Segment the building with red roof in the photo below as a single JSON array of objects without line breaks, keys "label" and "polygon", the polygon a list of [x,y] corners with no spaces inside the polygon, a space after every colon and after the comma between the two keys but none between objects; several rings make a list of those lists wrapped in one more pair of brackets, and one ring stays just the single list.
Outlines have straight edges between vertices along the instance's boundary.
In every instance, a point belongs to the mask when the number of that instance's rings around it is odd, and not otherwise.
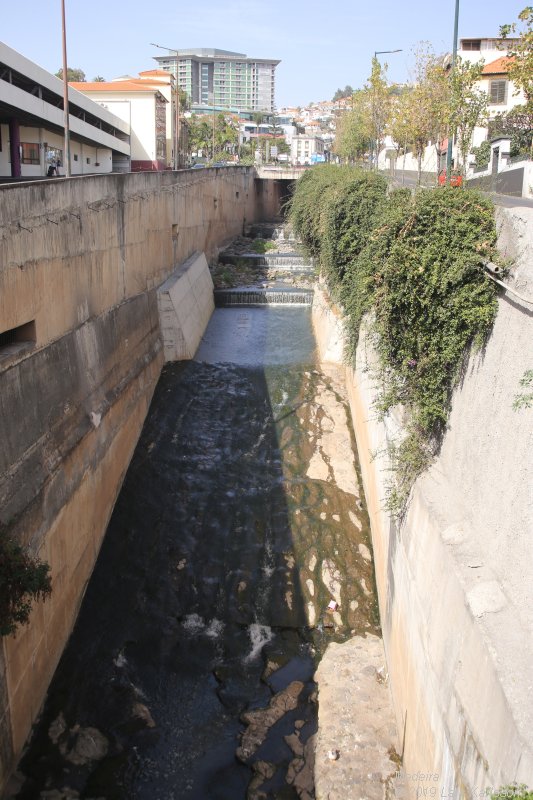
[{"label": "building with red roof", "polygon": [[131,171],[154,170],[163,170],[172,167],[172,149],[169,155],[167,144],[167,105],[172,106],[171,100],[166,98],[167,86],[162,76],[150,76],[134,78],[129,76],[112,81],[92,82],[73,82],[69,85],[103,107],[108,109],[118,117],[128,122],[131,128]]}]

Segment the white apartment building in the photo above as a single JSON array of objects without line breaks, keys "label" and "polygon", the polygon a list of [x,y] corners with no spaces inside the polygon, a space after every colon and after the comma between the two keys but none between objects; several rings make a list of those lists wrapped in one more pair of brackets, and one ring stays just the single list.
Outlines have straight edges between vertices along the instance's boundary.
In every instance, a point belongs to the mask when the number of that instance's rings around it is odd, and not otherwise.
[{"label": "white apartment building", "polygon": [[471,63],[479,63],[482,59],[485,65],[507,54],[508,50],[513,48],[519,41],[518,37],[505,39],[494,37],[490,38],[486,37],[482,38],[460,38],[457,55]]},{"label": "white apartment building", "polygon": [[187,95],[191,104],[208,106],[240,112],[273,112],[275,107],[275,70],[280,61],[273,59],[261,59],[249,57],[245,54],[210,48],[195,48],[189,49],[169,50],[167,56],[154,57],[161,68],[177,77],[179,86]]},{"label": "white apartment building", "polygon": [[[500,57],[484,65],[480,85],[487,94],[489,99],[488,112],[489,121],[500,114],[506,114],[516,106],[525,103],[525,96],[509,77],[509,67],[512,62],[508,57],[499,55]],[[488,126],[475,128],[473,139],[474,148],[487,139],[488,131]]]},{"label": "white apartment building", "polygon": [[292,136],[290,145],[291,147],[291,163],[294,165],[309,165],[324,160],[324,156],[325,148],[323,139],[318,136],[300,135]]}]

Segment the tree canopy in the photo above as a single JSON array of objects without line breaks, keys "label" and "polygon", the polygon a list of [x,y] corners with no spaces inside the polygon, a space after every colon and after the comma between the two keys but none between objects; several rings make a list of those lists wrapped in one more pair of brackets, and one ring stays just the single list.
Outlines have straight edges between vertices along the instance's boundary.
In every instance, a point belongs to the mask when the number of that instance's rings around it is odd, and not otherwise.
[{"label": "tree canopy", "polygon": [[[78,68],[73,68],[67,67],[67,82],[86,82],[86,77],[85,73],[82,69]],[[61,67],[54,75],[63,81],[63,70]]]},{"label": "tree canopy", "polygon": [[533,108],[533,7],[528,5],[518,16],[519,20],[525,24],[521,29],[517,31],[517,23],[503,25],[500,30],[503,38],[507,39],[511,34],[519,33],[519,42],[509,49],[509,54],[513,59],[509,66],[509,77],[524,94],[526,99],[526,106],[532,114]]},{"label": "tree canopy", "polygon": [[483,67],[483,63],[473,64],[458,57],[451,75],[450,130],[456,135],[462,170],[466,170],[468,154],[470,150],[474,130],[477,126],[484,125],[487,121],[488,95],[479,85]]},{"label": "tree canopy", "polygon": [[512,58],[509,68],[509,77],[515,85],[517,94],[521,89],[525,97],[525,102],[517,106],[508,114],[504,128],[508,129],[512,138],[512,149],[515,153],[533,150],[533,7],[527,6],[518,16],[519,20],[524,23],[523,28],[517,31],[517,23],[503,25],[500,30],[503,38],[507,39],[512,34],[519,33],[519,42],[509,49],[509,54]]},{"label": "tree canopy", "polygon": [[333,147],[335,154],[348,161],[354,161],[362,158],[371,148],[371,128],[369,116],[369,108],[366,93],[362,90],[357,90],[352,96],[352,108],[338,118],[335,141]]},{"label": "tree canopy", "polygon": [[349,85],[346,85],[344,89],[338,88],[335,93],[332,99],[333,102],[336,102],[337,100],[350,97],[354,92],[353,88]]},{"label": "tree canopy", "polygon": [[193,115],[187,120],[189,148],[190,152],[202,151],[204,155],[209,155],[214,158],[223,151],[229,151],[236,146],[238,139],[238,131],[232,120],[221,112],[213,118],[212,115]]}]

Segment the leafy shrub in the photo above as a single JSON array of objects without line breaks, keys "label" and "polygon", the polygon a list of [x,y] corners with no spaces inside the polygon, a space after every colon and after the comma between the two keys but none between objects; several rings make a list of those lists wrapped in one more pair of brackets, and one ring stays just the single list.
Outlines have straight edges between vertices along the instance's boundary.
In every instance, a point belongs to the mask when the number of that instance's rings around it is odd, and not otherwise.
[{"label": "leafy shrub", "polygon": [[323,232],[323,226],[321,217],[323,209],[327,208],[327,197],[330,191],[339,190],[339,182],[341,178],[341,172],[336,176],[336,167],[329,165],[325,165],[306,171],[297,182],[297,187],[289,205],[290,218],[301,239],[304,248],[308,255],[314,258],[320,258],[321,241]]},{"label": "leafy shrub", "polygon": [[361,250],[373,228],[376,214],[386,198],[387,183],[384,177],[376,173],[359,170],[353,168],[325,165],[306,172],[298,182],[297,189],[291,201],[290,216],[307,252],[318,261],[332,291],[339,290],[347,267]]},{"label": "leafy shrub", "polygon": [[529,391],[522,392],[516,395],[514,400],[513,407],[516,410],[523,408],[529,408],[533,407],[533,370],[526,370],[526,371],[520,380],[520,385],[523,389],[527,389]]},{"label": "leafy shrub", "polygon": [[491,156],[491,146],[490,141],[486,140],[477,147],[472,148],[471,152],[475,157],[475,163],[477,167],[485,167],[489,164]]},{"label": "leafy shrub", "polygon": [[33,600],[44,599],[51,594],[50,566],[37,558],[31,556],[27,550],[12,540],[4,533],[0,533],[0,635],[4,636],[15,633],[17,626],[28,621]]},{"label": "leafy shrub", "polygon": [[259,254],[263,254],[271,250],[276,248],[275,243],[261,238],[258,238],[252,241],[251,250]]},{"label": "leafy shrub", "polygon": [[533,800],[533,791],[528,788],[525,784],[520,784],[514,783],[502,787],[495,792],[491,794],[491,800]]},{"label": "leafy shrub", "polygon": [[[297,183],[291,215],[295,230],[314,254],[318,254],[325,279],[345,311],[348,352],[353,358],[363,315],[370,312],[380,363],[381,394],[378,407],[383,414],[396,404],[402,404],[408,412],[407,437],[390,453],[397,477],[388,497],[391,510],[400,514],[414,479],[426,468],[437,450],[448,416],[452,392],[470,344],[481,345],[490,328],[496,312],[495,289],[480,267],[481,261],[493,255],[496,239],[493,205],[478,192],[447,187],[421,191],[414,195],[402,190],[385,195],[381,176],[369,174],[363,178],[354,169],[350,178],[335,166],[322,176],[311,174],[301,189]],[[335,171],[340,173],[335,184]]]},{"label": "leafy shrub", "polygon": [[[490,256],[496,237],[492,204],[476,192],[440,188],[418,193],[410,204],[401,201],[398,211],[392,215],[394,235],[386,255],[374,268],[371,300],[375,312],[378,347],[384,364],[389,368],[388,393],[383,410],[399,402],[409,407],[415,422],[428,435],[438,432],[446,422],[451,390],[457,379],[466,348],[473,342],[480,346],[491,325],[496,311],[494,286],[480,270],[480,260]],[[382,231],[380,238],[391,239]],[[403,224],[398,232],[398,225],[403,216]]]}]

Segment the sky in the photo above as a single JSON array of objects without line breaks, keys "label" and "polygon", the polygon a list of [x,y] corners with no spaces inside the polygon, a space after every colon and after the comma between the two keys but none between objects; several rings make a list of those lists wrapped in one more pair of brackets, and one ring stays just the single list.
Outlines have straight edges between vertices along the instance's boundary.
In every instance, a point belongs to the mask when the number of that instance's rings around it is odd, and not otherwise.
[{"label": "sky", "polygon": [[[337,0],[333,6],[321,0],[204,0],[200,3],[181,0],[158,0],[153,6],[144,0],[89,0],[65,0],[68,66],[84,70],[88,81],[99,75],[108,80],[124,75],[134,75],[157,66],[153,57],[167,52],[150,45],[154,43],[167,48],[212,47],[244,53],[251,57],[281,59],[276,71],[276,107],[303,106],[313,101],[330,100],[338,87],[362,87],[369,74],[373,52],[399,49],[403,52],[379,56],[388,66],[388,78],[395,82],[408,81],[417,42],[429,42],[437,53],[451,52],[452,46],[455,0],[366,0]],[[54,74],[62,65],[60,0],[25,0],[22,13],[1,14],[0,40]],[[525,0],[460,0],[459,37],[493,37],[499,34],[500,25],[516,21],[520,11],[529,3]],[[0,5],[7,6],[9,0],[0,0]]]}]

